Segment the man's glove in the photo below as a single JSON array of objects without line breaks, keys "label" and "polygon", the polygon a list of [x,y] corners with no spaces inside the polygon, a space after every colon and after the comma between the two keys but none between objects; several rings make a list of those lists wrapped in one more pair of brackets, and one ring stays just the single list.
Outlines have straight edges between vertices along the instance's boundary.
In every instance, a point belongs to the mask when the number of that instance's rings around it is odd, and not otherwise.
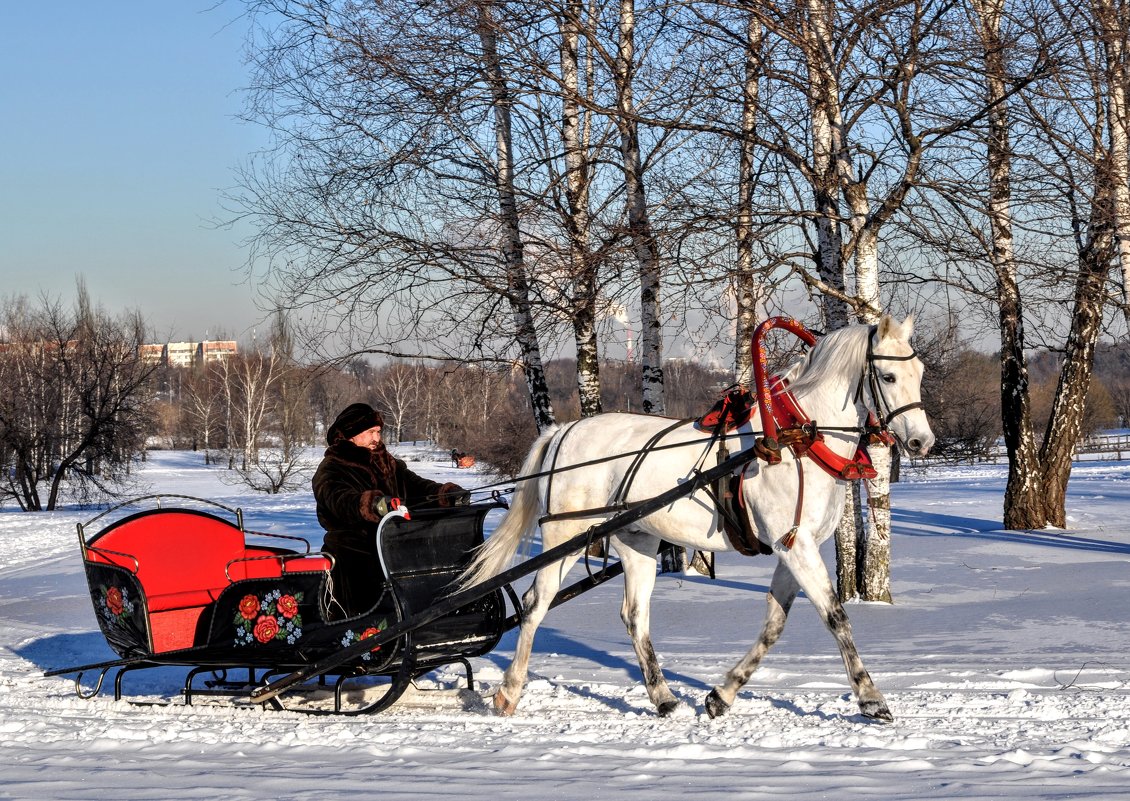
[{"label": "man's glove", "polygon": [[399,509],[402,505],[400,499],[395,497],[380,495],[375,495],[371,498],[370,505],[370,509],[373,515],[380,519],[391,511]]},{"label": "man's glove", "polygon": [[442,485],[438,492],[438,502],[441,507],[448,507],[470,505],[470,492],[451,482]]}]

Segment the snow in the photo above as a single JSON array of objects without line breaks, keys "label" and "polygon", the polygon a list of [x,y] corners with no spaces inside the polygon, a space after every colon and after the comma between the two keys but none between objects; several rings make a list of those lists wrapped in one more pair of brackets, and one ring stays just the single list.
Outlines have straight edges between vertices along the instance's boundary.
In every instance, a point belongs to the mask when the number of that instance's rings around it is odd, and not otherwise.
[{"label": "snow", "polygon": [[[797,602],[784,635],[726,716],[712,721],[703,712],[703,697],[757,636],[773,560],[720,555],[716,582],[697,576],[659,576],[652,615],[654,641],[673,691],[686,705],[672,718],[658,719],[644,692],[628,638],[618,618],[620,582],[612,582],[551,612],[537,637],[529,687],[514,718],[495,718],[480,697],[497,684],[514,648],[512,632],[490,656],[476,660],[476,693],[456,693],[458,669],[444,669],[422,680],[422,690],[381,715],[312,717],[205,699],[187,708],[175,699],[184,671],[166,669],[127,674],[125,698],[168,705],[113,702],[112,689],[89,701],[77,698],[69,677],[44,677],[44,671],[113,657],[97,629],[81,566],[74,526],[95,512],[75,509],[46,514],[0,513],[0,799],[326,799],[348,797],[502,799],[648,799],[690,793],[709,798],[1057,799],[1130,798],[1130,462],[1087,462],[1075,466],[1068,499],[1070,529],[1012,533],[998,530],[1005,468],[999,465],[904,470],[904,482],[893,486],[893,604],[850,603],[848,611],[862,656],[897,718],[889,725],[860,718],[833,641],[804,600]],[[223,482],[225,470],[204,466],[200,454],[155,451],[138,472],[139,490],[184,493],[243,508],[249,528],[320,538],[309,492],[263,496]],[[468,485],[489,483],[489,476],[458,469],[422,448],[401,447],[419,473]]]}]

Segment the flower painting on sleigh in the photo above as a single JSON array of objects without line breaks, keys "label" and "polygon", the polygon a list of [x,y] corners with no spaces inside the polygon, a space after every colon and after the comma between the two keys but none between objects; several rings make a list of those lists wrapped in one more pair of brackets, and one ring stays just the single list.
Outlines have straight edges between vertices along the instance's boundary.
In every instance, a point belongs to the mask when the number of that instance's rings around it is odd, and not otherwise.
[{"label": "flower painting on sleigh", "polygon": [[[346,632],[341,641],[341,645],[344,647],[376,635],[387,627],[387,621],[382,619],[376,626],[371,626],[359,631],[350,630]],[[370,652],[364,653],[361,657],[362,660],[367,661],[371,659],[371,654],[380,650],[381,646],[377,644]]]},{"label": "flower painting on sleigh", "polygon": [[236,630],[235,641],[237,645],[265,644],[278,641],[293,645],[302,635],[302,620],[298,605],[304,597],[302,593],[287,594],[276,588],[262,597],[255,594],[247,594],[240,600],[234,619]]},{"label": "flower painting on sleigh", "polygon": [[101,586],[99,590],[96,606],[99,615],[110,624],[117,625],[124,625],[134,612],[134,605],[125,589],[117,586]]}]

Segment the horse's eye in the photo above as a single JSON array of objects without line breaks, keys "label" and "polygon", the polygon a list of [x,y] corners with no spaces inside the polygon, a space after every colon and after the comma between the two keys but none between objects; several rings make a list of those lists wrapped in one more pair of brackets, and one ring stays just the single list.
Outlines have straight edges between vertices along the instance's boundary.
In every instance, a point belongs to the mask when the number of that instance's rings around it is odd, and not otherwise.
[{"label": "horse's eye", "polygon": [[882,375],[882,380],[888,384],[892,384],[896,382],[896,378],[894,374],[888,373]]}]

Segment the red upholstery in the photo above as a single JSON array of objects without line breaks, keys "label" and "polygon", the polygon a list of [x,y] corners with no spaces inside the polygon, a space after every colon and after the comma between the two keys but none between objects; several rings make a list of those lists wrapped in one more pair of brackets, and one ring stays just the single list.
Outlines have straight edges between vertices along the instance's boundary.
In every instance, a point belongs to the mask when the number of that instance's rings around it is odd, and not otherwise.
[{"label": "red upholstery", "polygon": [[280,577],[284,571],[329,571],[329,560],[321,555],[284,557],[269,549],[245,546],[243,532],[235,526],[213,516],[183,511],[159,511],[130,518],[94,538],[88,545],[87,556],[91,561],[116,565],[135,572],[144,592],[150,614],[150,626],[155,653],[191,647],[194,643],[198,621],[205,607],[216,599],[230,582],[251,578]]},{"label": "red upholstery", "polygon": [[200,618],[206,606],[202,605],[164,611],[150,611],[150,626],[153,642],[153,653],[161,653],[193,647],[195,643],[197,630]]}]

